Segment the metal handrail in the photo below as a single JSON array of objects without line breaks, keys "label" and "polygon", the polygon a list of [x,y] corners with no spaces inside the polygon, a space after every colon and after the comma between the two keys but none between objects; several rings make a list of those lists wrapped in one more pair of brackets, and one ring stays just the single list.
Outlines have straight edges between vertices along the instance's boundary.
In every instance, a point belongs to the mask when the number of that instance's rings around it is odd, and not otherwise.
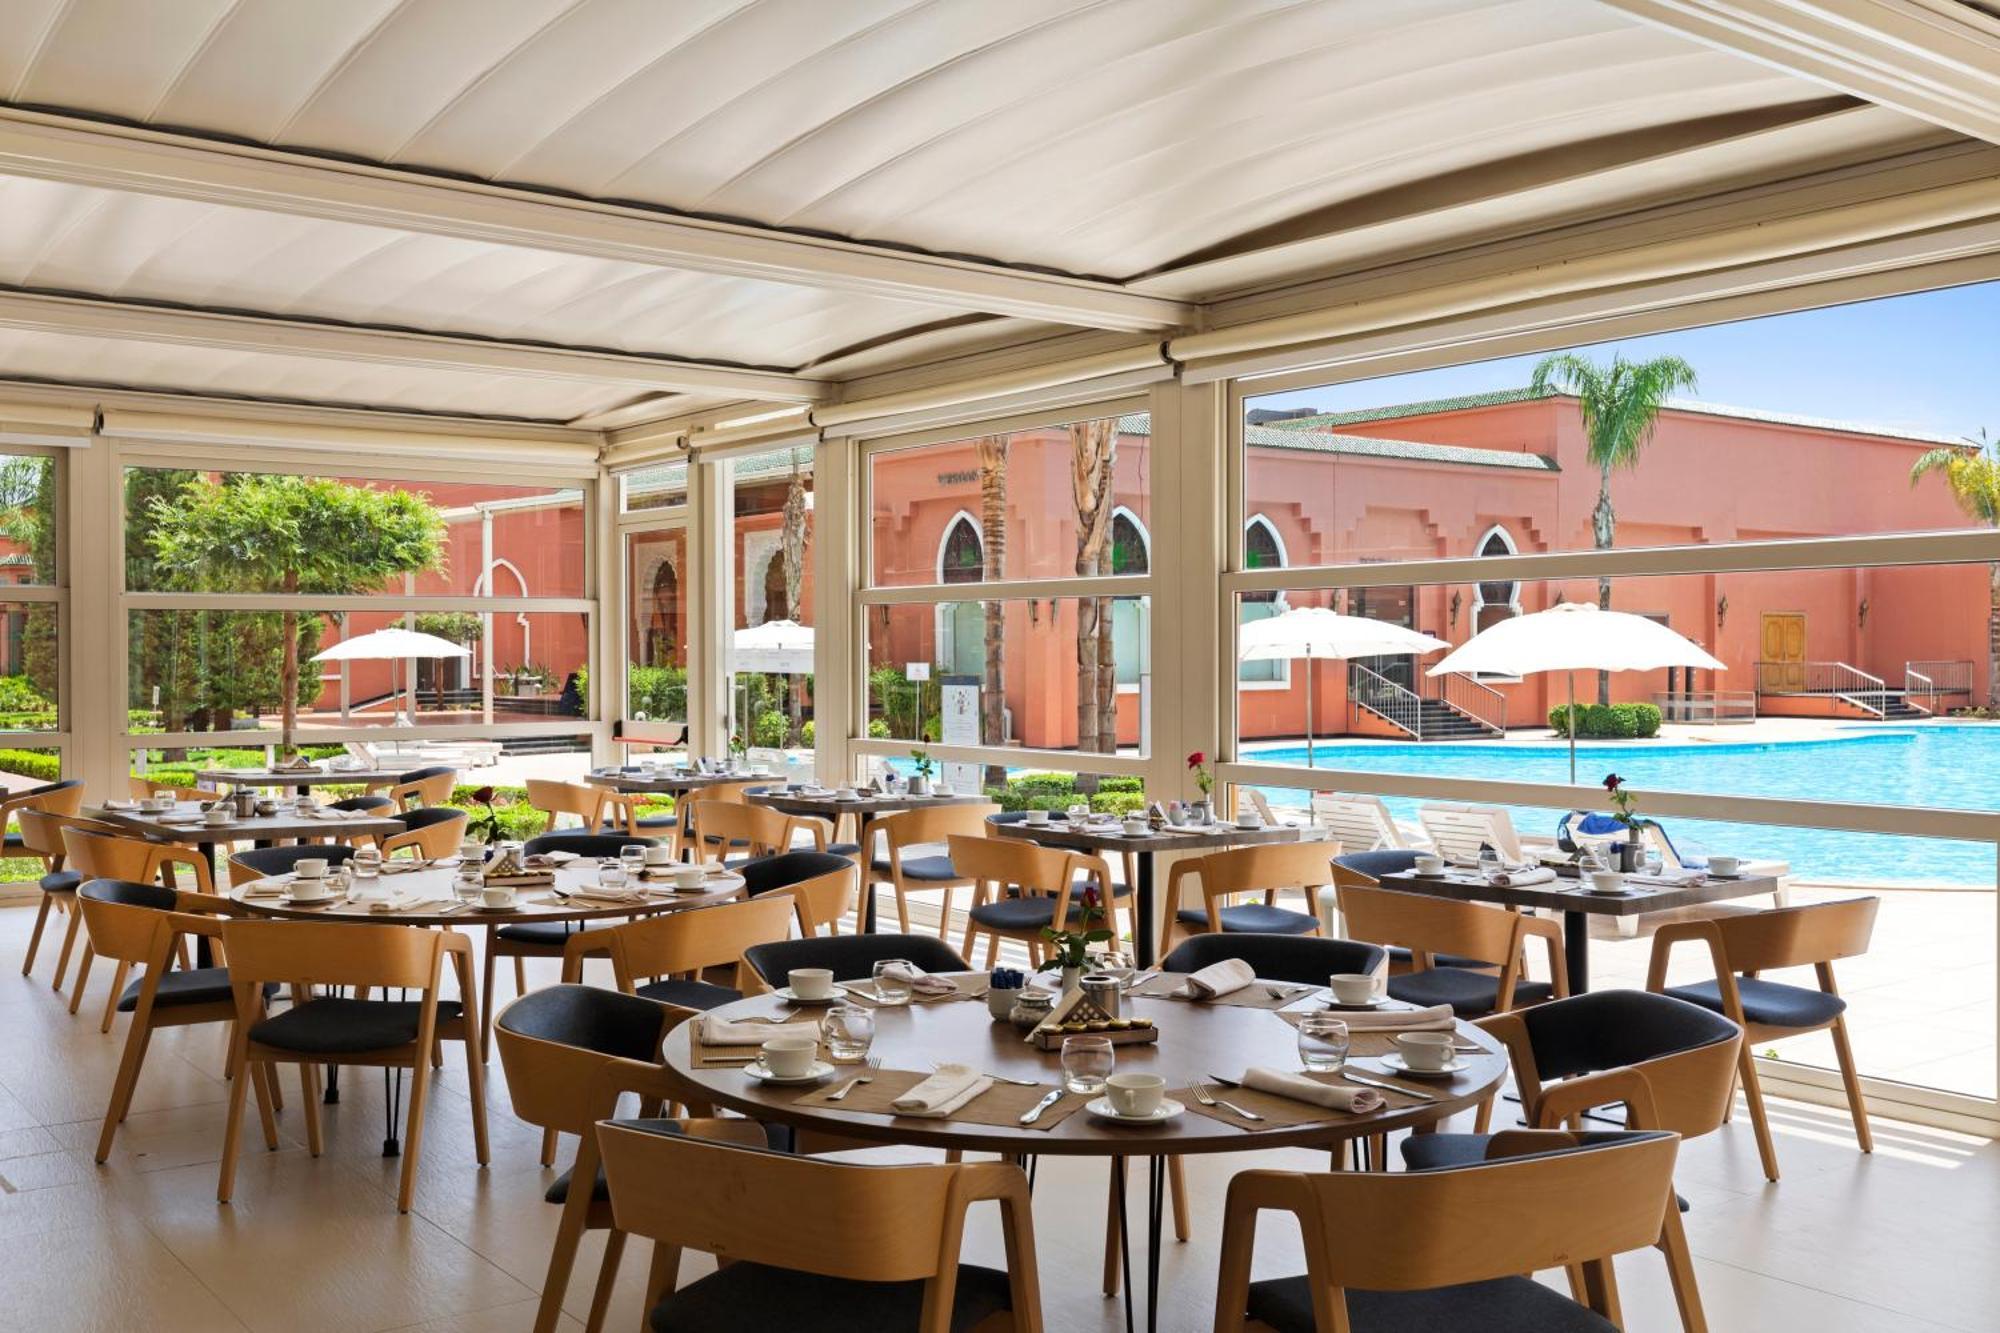
[{"label": "metal handrail", "polygon": [[1654,703],[1661,708],[1663,720],[1682,723],[1711,725],[1733,722],[1753,722],[1757,716],[1757,694],[1748,690],[1734,691],[1711,690],[1691,692],[1659,693],[1654,694]]},{"label": "metal handrail", "polygon": [[1356,702],[1368,708],[1416,739],[1422,740],[1422,697],[1357,661],[1349,660],[1348,665],[1349,696]]},{"label": "metal handrail", "polygon": [[1777,662],[1759,661],[1757,665],[1759,693],[1775,694],[1838,696],[1880,716],[1886,715],[1888,688],[1883,679],[1848,663],[1834,661]]},{"label": "metal handrail", "polygon": [[1943,659],[1905,662],[1905,689],[1913,691],[1918,688],[1912,682],[1920,678],[1927,684],[1928,690],[1944,695],[1971,694],[1973,663],[1968,659]]},{"label": "metal handrail", "polygon": [[1463,673],[1451,673],[1437,679],[1439,684],[1437,697],[1461,713],[1470,717],[1504,736],[1506,731],[1507,699],[1503,693]]},{"label": "metal handrail", "polygon": [[1939,713],[1939,690],[1933,678],[1927,674],[1913,669],[1906,663],[1904,689],[1905,703],[1915,703],[1913,696],[1924,698],[1925,702],[1917,705],[1934,717]]}]

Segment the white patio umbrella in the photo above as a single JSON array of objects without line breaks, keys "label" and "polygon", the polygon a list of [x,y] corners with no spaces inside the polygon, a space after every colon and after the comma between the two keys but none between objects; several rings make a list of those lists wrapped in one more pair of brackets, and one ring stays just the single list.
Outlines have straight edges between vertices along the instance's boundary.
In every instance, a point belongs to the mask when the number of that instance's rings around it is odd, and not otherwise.
[{"label": "white patio umbrella", "polygon": [[1412,629],[1369,618],[1340,614],[1322,607],[1299,607],[1243,625],[1239,635],[1239,661],[1308,660],[1307,716],[1308,764],[1314,760],[1313,697],[1310,661],[1427,653],[1450,647],[1448,642]]},{"label": "white patio umbrella", "polygon": [[1726,666],[1695,643],[1657,621],[1634,614],[1601,610],[1592,603],[1562,603],[1545,611],[1505,619],[1489,627],[1429,669],[1432,676],[1450,673],[1517,675],[1555,671],[1567,673],[1570,779],[1576,783],[1574,671],[1652,670],[1676,666],[1724,670]]},{"label": "white patio umbrella", "polygon": [[[391,627],[342,640],[311,658],[316,662],[341,662],[367,660],[385,660],[393,662],[422,658],[434,659],[472,656],[469,648],[441,637],[400,627]],[[398,685],[391,692],[400,695],[402,690]],[[346,706],[343,692],[343,711]],[[399,710],[398,719],[404,719]]]},{"label": "white patio umbrella", "polygon": [[779,674],[809,674],[813,673],[814,629],[788,619],[771,621],[735,631],[732,641],[734,671]]}]

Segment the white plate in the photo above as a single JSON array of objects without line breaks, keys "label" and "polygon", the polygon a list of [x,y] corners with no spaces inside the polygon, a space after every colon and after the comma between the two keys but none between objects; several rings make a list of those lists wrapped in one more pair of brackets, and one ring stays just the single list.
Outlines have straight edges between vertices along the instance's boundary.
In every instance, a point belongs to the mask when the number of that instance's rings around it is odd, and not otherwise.
[{"label": "white plate", "polygon": [[839,1003],[844,997],[839,993],[817,998],[808,998],[797,995],[789,986],[778,988],[771,993],[775,996],[791,1004],[808,1006],[827,1005]]},{"label": "white plate", "polygon": [[1450,1064],[1440,1069],[1420,1069],[1412,1067],[1397,1053],[1390,1053],[1378,1058],[1384,1066],[1399,1073],[1420,1078],[1438,1078],[1449,1077],[1470,1067],[1468,1063],[1455,1057]]},{"label": "white plate", "polygon": [[819,1082],[835,1072],[835,1066],[828,1062],[816,1060],[806,1074],[792,1077],[781,1077],[772,1073],[764,1067],[759,1059],[744,1067],[743,1072],[755,1082],[784,1086]]},{"label": "white plate", "polygon": [[1379,1010],[1397,1003],[1389,997],[1377,997],[1364,1003],[1356,1004],[1339,1001],[1329,995],[1325,1008],[1330,1011],[1359,1012]]},{"label": "white plate", "polygon": [[291,907],[309,907],[333,904],[340,900],[340,895],[330,892],[315,897],[301,898],[294,895],[283,895],[274,900],[280,905]]},{"label": "white plate", "polygon": [[1151,1115],[1126,1115],[1115,1110],[1107,1097],[1100,1097],[1086,1104],[1085,1111],[1100,1118],[1122,1124],[1139,1125],[1154,1125],[1166,1123],[1181,1115],[1186,1109],[1183,1103],[1169,1098],[1163,1100]]}]

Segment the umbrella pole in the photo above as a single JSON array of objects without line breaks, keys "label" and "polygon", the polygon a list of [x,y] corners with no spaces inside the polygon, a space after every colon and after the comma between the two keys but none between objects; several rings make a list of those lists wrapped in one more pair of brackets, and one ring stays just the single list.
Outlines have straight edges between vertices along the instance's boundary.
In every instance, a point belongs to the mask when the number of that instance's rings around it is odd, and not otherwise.
[{"label": "umbrella pole", "polygon": [[1306,688],[1306,727],[1308,746],[1308,767],[1316,767],[1313,718],[1314,702],[1313,694],[1314,678],[1314,660],[1308,657]]},{"label": "umbrella pole", "polygon": [[1566,711],[1569,755],[1569,776],[1572,787],[1576,784],[1576,721],[1574,687],[1574,671],[1566,672],[1568,700]]}]

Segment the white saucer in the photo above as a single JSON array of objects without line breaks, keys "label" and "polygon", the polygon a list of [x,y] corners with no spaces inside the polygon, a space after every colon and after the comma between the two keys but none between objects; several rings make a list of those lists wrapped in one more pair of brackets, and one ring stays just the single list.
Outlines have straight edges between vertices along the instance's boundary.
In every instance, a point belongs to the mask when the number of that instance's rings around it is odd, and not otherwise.
[{"label": "white saucer", "polygon": [[1366,1002],[1355,1004],[1340,1001],[1331,997],[1329,992],[1329,997],[1324,1007],[1329,1011],[1344,1012],[1361,1012],[1377,1010],[1387,1007],[1396,1002],[1386,996],[1379,996]]},{"label": "white saucer", "polygon": [[332,904],[339,901],[340,895],[330,892],[315,897],[303,898],[288,894],[279,897],[276,901],[279,905],[290,907],[311,907]]},{"label": "white saucer", "polygon": [[1138,1125],[1153,1125],[1166,1123],[1182,1114],[1186,1109],[1183,1103],[1169,1098],[1163,1100],[1151,1115],[1126,1115],[1115,1110],[1107,1097],[1099,1097],[1085,1105],[1086,1112],[1103,1119],[1123,1124]]},{"label": "white saucer", "polygon": [[835,1066],[828,1062],[816,1060],[806,1074],[793,1077],[781,1077],[771,1073],[762,1065],[761,1058],[744,1067],[743,1072],[755,1082],[777,1085],[795,1085],[819,1082],[835,1072]]},{"label": "white saucer", "polygon": [[1439,1069],[1418,1069],[1411,1066],[1397,1053],[1390,1053],[1379,1057],[1383,1065],[1402,1074],[1422,1078],[1445,1078],[1466,1070],[1470,1065],[1455,1056],[1449,1065]]},{"label": "white saucer", "polygon": [[830,1005],[841,1002],[844,996],[837,991],[832,995],[816,998],[806,998],[798,995],[788,986],[775,989],[772,994],[778,998],[792,1004],[806,1006]]}]

